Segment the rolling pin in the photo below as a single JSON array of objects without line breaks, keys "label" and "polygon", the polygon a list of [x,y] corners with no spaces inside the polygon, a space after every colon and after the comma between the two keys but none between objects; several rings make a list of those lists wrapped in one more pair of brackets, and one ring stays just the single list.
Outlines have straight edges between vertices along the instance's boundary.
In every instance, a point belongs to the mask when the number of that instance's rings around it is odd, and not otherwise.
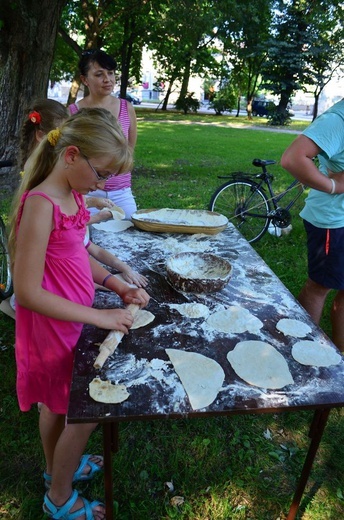
[{"label": "rolling pin", "polygon": [[[100,346],[98,355],[93,366],[97,369],[101,369],[109,356],[113,354],[124,335],[124,333],[120,331],[116,330],[112,330],[108,335]],[[127,308],[131,313],[134,319],[138,313],[140,306],[136,304],[129,304]]]}]

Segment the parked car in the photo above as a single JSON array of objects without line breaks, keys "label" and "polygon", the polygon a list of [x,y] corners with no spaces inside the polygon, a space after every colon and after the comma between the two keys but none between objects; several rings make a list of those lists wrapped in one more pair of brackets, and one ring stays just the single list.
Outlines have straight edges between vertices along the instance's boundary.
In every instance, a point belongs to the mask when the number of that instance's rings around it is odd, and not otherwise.
[{"label": "parked car", "polygon": [[[137,105],[141,104],[141,100],[136,96],[130,93],[126,93],[126,100],[135,105]],[[120,97],[120,93],[119,91],[114,94],[114,95],[119,98]]]},{"label": "parked car", "polygon": [[[252,106],[252,115],[255,116],[261,116],[259,117],[268,116],[276,107],[276,106],[272,101],[260,100],[254,100]],[[290,103],[287,108],[290,117],[294,117],[294,112],[291,108],[291,107]]]},{"label": "parked car", "polygon": [[269,115],[274,108],[275,108],[275,104],[271,101],[261,100],[254,100],[252,104],[252,115],[255,116],[259,116],[261,117]]}]

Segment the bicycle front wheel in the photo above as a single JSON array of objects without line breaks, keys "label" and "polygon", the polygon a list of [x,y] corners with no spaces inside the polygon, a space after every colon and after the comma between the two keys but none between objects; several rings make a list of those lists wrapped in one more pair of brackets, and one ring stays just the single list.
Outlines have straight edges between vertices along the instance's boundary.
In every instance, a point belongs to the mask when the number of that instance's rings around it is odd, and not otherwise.
[{"label": "bicycle front wheel", "polygon": [[7,242],[7,238],[5,226],[2,220],[0,218],[0,298],[1,300],[5,299],[11,295],[13,291],[12,280],[10,268],[10,261],[8,251]]},{"label": "bicycle front wheel", "polygon": [[265,194],[255,183],[248,180],[238,180],[227,182],[218,188],[213,195],[210,202],[209,209],[225,215],[228,219],[241,233],[250,243],[258,241],[264,234],[267,230],[269,224],[269,220],[268,216],[270,209],[268,200]]}]

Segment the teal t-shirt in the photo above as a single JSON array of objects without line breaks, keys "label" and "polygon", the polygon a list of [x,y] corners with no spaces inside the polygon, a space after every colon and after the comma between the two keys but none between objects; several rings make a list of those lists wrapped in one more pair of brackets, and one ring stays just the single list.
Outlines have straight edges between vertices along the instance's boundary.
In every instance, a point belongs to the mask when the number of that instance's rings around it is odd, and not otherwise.
[{"label": "teal t-shirt", "polygon": [[[344,99],[335,104],[325,112],[315,119],[313,123],[302,133],[312,140],[321,150],[318,156],[319,162],[319,169],[323,174],[328,175],[328,169],[335,173],[336,172],[344,171]],[[313,189],[311,189],[305,203],[305,206],[299,215],[312,224],[320,228],[335,228],[344,227],[344,194],[333,195]]]}]

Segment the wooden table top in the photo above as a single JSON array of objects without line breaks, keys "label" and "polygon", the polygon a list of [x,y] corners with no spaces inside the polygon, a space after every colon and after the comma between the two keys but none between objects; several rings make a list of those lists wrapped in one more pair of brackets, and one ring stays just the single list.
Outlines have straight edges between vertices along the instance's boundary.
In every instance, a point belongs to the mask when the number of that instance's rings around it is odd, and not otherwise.
[{"label": "wooden table top", "polygon": [[[130,331],[99,372],[93,366],[101,343],[109,332],[90,326],[85,326],[77,346],[68,414],[68,422],[100,422],[171,417],[199,416],[238,413],[264,413],[291,410],[344,406],[344,362],[324,368],[301,365],[291,355],[292,346],[300,339],[285,335],[275,328],[280,318],[292,318],[306,323],[312,330],[305,339],[318,341],[338,351],[322,330],[313,323],[307,314],[277,277],[235,228],[230,225],[225,231],[215,235],[199,235],[151,233],[131,228],[119,233],[109,233],[97,230],[92,230],[92,241],[109,250],[146,276],[149,280],[148,291],[152,298],[147,309],[155,315],[155,321],[143,328]],[[166,260],[170,255],[185,251],[208,252],[226,259],[233,265],[233,275],[228,285],[220,292],[204,294],[180,293],[170,286],[166,278]],[[227,354],[242,340],[259,340],[269,343],[283,355],[295,382],[276,391],[249,385],[235,373],[227,359]],[[199,353],[218,362],[224,371],[225,379],[221,389],[213,403],[202,410],[193,410],[182,385],[165,350],[170,348]],[[238,334],[211,333],[204,325],[204,318],[190,318],[179,313],[175,305],[192,302],[205,304],[211,312],[220,308],[234,305],[244,307],[263,322],[263,326],[258,333],[245,332]],[[103,404],[90,399],[88,385],[98,374],[102,379],[126,385],[130,396],[121,404]],[[105,291],[97,291],[95,307],[123,307],[122,301],[116,295]]]}]

